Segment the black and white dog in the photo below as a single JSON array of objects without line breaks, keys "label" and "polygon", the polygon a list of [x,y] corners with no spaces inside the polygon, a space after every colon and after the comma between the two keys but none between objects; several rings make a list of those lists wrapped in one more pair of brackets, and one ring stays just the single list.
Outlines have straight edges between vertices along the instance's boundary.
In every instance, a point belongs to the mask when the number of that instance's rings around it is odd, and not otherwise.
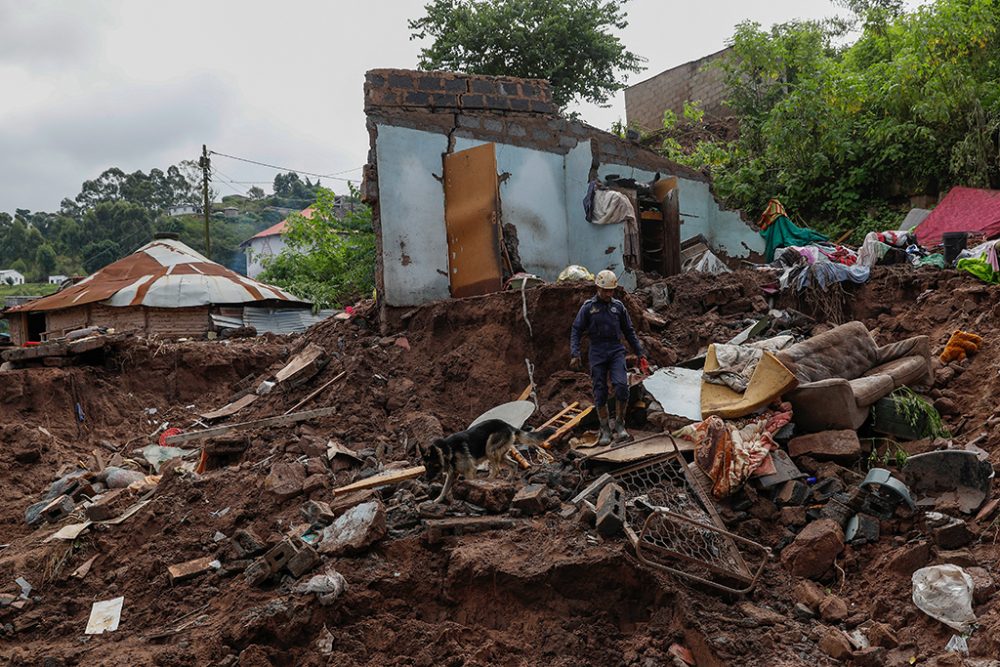
[{"label": "black and white dog", "polygon": [[525,469],[529,464],[516,449],[515,444],[539,446],[556,431],[553,427],[539,431],[524,431],[498,419],[490,419],[447,437],[436,439],[423,453],[423,464],[426,470],[424,475],[429,482],[435,480],[442,472],[446,473],[446,479],[441,492],[434,502],[442,502],[450,492],[456,476],[460,474],[467,479],[475,478],[477,466],[488,460],[490,468],[489,477],[494,478],[503,464],[505,455],[509,453]]}]

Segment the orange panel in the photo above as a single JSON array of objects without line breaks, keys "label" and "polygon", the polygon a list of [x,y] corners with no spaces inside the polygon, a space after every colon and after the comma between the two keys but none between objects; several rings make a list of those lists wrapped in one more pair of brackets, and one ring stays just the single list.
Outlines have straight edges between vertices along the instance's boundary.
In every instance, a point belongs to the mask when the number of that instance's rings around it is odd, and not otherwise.
[{"label": "orange panel", "polygon": [[500,291],[502,287],[499,220],[500,202],[494,144],[490,143],[444,156],[445,196],[445,219],[448,242],[450,289],[452,296],[458,298],[485,294]]}]

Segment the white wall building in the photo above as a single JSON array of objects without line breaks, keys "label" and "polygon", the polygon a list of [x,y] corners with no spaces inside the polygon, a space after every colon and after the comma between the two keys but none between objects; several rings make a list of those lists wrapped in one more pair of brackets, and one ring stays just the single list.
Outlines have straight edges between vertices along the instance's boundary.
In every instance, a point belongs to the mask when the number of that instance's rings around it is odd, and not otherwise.
[{"label": "white wall building", "polygon": [[[283,235],[288,224],[286,219],[264,230],[241,244],[244,249],[247,260],[247,277],[254,279],[264,270],[263,259],[279,255],[286,246]],[[299,213],[305,217],[311,218],[314,210],[310,206]]]},{"label": "white wall building", "polygon": [[49,275],[48,278],[48,284],[60,285],[70,277],[63,275]]},{"label": "white wall building", "polygon": [[26,282],[24,276],[16,270],[9,269],[7,270],[0,270],[0,285],[22,285]]}]

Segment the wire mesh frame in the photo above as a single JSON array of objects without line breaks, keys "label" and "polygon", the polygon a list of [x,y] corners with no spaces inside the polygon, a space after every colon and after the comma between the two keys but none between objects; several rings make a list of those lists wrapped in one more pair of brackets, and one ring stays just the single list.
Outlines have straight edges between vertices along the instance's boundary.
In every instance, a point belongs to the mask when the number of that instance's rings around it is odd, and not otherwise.
[{"label": "wire mesh frame", "polygon": [[[612,473],[626,495],[626,532],[640,561],[648,565],[733,593],[748,593],[755,585],[770,552],[766,547],[726,531],[712,502],[702,487],[690,477],[686,462],[679,452],[675,451]],[[752,573],[741,554],[738,544],[762,554],[760,563]],[[712,574],[747,584],[745,589],[736,589],[708,578]],[[685,571],[665,562],[679,561],[689,564],[694,571]]]}]

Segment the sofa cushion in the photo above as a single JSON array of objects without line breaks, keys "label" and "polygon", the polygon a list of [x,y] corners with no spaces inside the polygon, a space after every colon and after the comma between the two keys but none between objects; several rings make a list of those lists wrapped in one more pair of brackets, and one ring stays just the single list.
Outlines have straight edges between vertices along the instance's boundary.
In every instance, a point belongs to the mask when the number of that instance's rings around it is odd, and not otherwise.
[{"label": "sofa cushion", "polygon": [[849,381],[850,386],[858,406],[863,407],[870,406],[878,400],[892,392],[895,386],[892,376],[886,375],[872,375],[854,379]]},{"label": "sofa cushion", "polygon": [[927,373],[927,363],[925,358],[921,356],[908,356],[893,360],[875,367],[865,373],[865,377],[880,375],[886,375],[891,377],[896,387],[913,383],[924,377]]},{"label": "sofa cushion", "polygon": [[878,356],[878,348],[864,324],[860,322],[850,322],[796,344],[775,354],[779,360],[795,374],[800,383],[806,383],[838,377],[850,380],[860,377],[875,364]]}]

